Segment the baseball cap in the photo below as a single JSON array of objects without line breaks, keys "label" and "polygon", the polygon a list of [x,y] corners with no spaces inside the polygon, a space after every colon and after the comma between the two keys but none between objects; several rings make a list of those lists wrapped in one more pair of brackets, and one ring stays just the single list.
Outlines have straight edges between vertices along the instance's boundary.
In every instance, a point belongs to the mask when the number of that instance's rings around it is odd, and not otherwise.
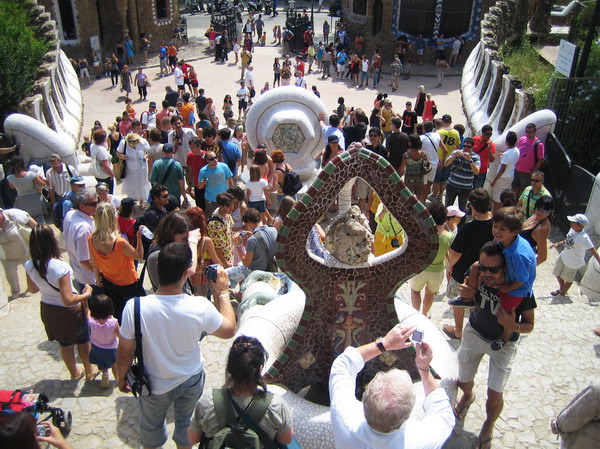
[{"label": "baseball cap", "polygon": [[447,122],[452,122],[452,119],[450,115],[448,114],[444,114],[442,117],[442,121]]},{"label": "baseball cap", "polygon": [[80,176],[75,176],[70,178],[70,184],[81,185],[85,185],[85,180]]},{"label": "baseball cap", "polygon": [[165,143],[163,146],[162,151],[165,153],[172,153],[174,150],[174,148],[172,144],[170,143]]},{"label": "baseball cap", "polygon": [[392,103],[392,100],[389,98],[385,98],[384,103]]},{"label": "baseball cap", "polygon": [[465,212],[461,211],[458,207],[452,205],[447,207],[447,217],[452,217],[457,216],[461,218],[465,216]]},{"label": "baseball cap", "polygon": [[155,109],[156,105],[156,102],[152,101],[149,104],[149,108],[153,108],[154,107]]},{"label": "baseball cap", "polygon": [[583,214],[580,213],[573,216],[567,216],[567,218],[569,222],[578,223],[583,225],[587,225],[589,222],[588,218]]}]

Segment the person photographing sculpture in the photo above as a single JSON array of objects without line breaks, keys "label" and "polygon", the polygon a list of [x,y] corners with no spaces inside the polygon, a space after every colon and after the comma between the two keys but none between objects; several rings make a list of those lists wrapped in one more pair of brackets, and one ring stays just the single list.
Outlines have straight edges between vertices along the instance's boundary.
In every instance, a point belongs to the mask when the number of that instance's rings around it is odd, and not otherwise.
[{"label": "person photographing sculpture", "polygon": [[415,363],[420,375],[425,395],[424,405],[425,417],[421,420],[409,419],[415,400],[412,380],[406,371],[396,369],[377,373],[366,388],[361,402],[355,398],[356,377],[366,363],[386,351],[405,349],[413,345],[409,338],[416,329],[412,327],[405,327],[398,324],[387,333],[381,340],[358,347],[348,347],[333,363],[329,380],[329,388],[331,400],[331,420],[336,449],[364,449],[374,447],[379,449],[394,448],[441,448],[451,433],[456,421],[447,395],[430,373],[430,365],[433,355],[431,346],[425,342],[416,345]]}]

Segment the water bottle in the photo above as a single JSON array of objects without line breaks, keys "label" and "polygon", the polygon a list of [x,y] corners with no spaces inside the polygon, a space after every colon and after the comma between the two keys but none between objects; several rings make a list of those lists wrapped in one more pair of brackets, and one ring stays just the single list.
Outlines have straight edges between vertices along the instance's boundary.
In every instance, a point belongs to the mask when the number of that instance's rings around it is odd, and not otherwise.
[{"label": "water bottle", "polygon": [[147,238],[148,240],[152,240],[154,239],[154,235],[151,230],[144,225],[143,225],[139,227],[141,231],[143,236]]}]

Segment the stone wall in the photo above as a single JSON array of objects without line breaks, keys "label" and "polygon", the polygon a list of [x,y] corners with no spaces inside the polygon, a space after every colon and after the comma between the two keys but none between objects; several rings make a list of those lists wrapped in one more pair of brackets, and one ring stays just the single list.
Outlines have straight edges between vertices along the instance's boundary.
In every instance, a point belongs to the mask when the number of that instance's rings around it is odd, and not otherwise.
[{"label": "stone wall", "polygon": [[178,0],[166,0],[167,10],[167,19],[158,19],[155,0],[71,0],[73,5],[77,38],[73,40],[64,40],[60,28],[60,15],[57,4],[57,0],[37,0],[39,4],[43,5],[57,23],[64,50],[71,58],[90,57],[92,49],[90,38],[95,36],[99,38],[103,56],[109,56],[113,50],[116,42],[124,40],[127,34],[131,35],[137,52],[139,48],[140,33],[151,34],[151,51],[158,50],[161,42],[171,41],[172,37],[172,30],[179,21],[179,15]]},{"label": "stone wall", "polygon": [[492,124],[495,133],[502,134],[512,126],[535,110],[534,96],[523,89],[520,81],[509,73],[510,69],[503,63],[499,51],[506,43],[519,38],[519,33],[525,33],[527,16],[527,0],[500,0],[486,13],[481,24],[481,39],[472,51],[464,67],[461,85],[464,112],[472,132],[477,133],[485,123]]}]

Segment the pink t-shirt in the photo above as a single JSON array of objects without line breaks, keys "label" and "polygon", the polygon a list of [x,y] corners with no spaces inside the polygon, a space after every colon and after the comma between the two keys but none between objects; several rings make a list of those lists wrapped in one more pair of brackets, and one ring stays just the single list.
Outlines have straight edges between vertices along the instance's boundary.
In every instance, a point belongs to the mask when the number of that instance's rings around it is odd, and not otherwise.
[{"label": "pink t-shirt", "polygon": [[[536,163],[536,159],[533,150],[537,137],[533,139],[528,139],[527,136],[522,136],[517,143],[517,147],[519,150],[520,156],[515,168],[517,172],[526,173],[532,173]],[[545,150],[543,142],[540,141],[537,147],[538,160],[545,158]]]},{"label": "pink t-shirt", "polygon": [[118,321],[112,316],[103,324],[101,324],[92,317],[88,317],[88,322],[90,329],[90,341],[96,346],[103,349],[116,349],[118,345],[118,340],[115,334],[115,331],[118,327]]}]

